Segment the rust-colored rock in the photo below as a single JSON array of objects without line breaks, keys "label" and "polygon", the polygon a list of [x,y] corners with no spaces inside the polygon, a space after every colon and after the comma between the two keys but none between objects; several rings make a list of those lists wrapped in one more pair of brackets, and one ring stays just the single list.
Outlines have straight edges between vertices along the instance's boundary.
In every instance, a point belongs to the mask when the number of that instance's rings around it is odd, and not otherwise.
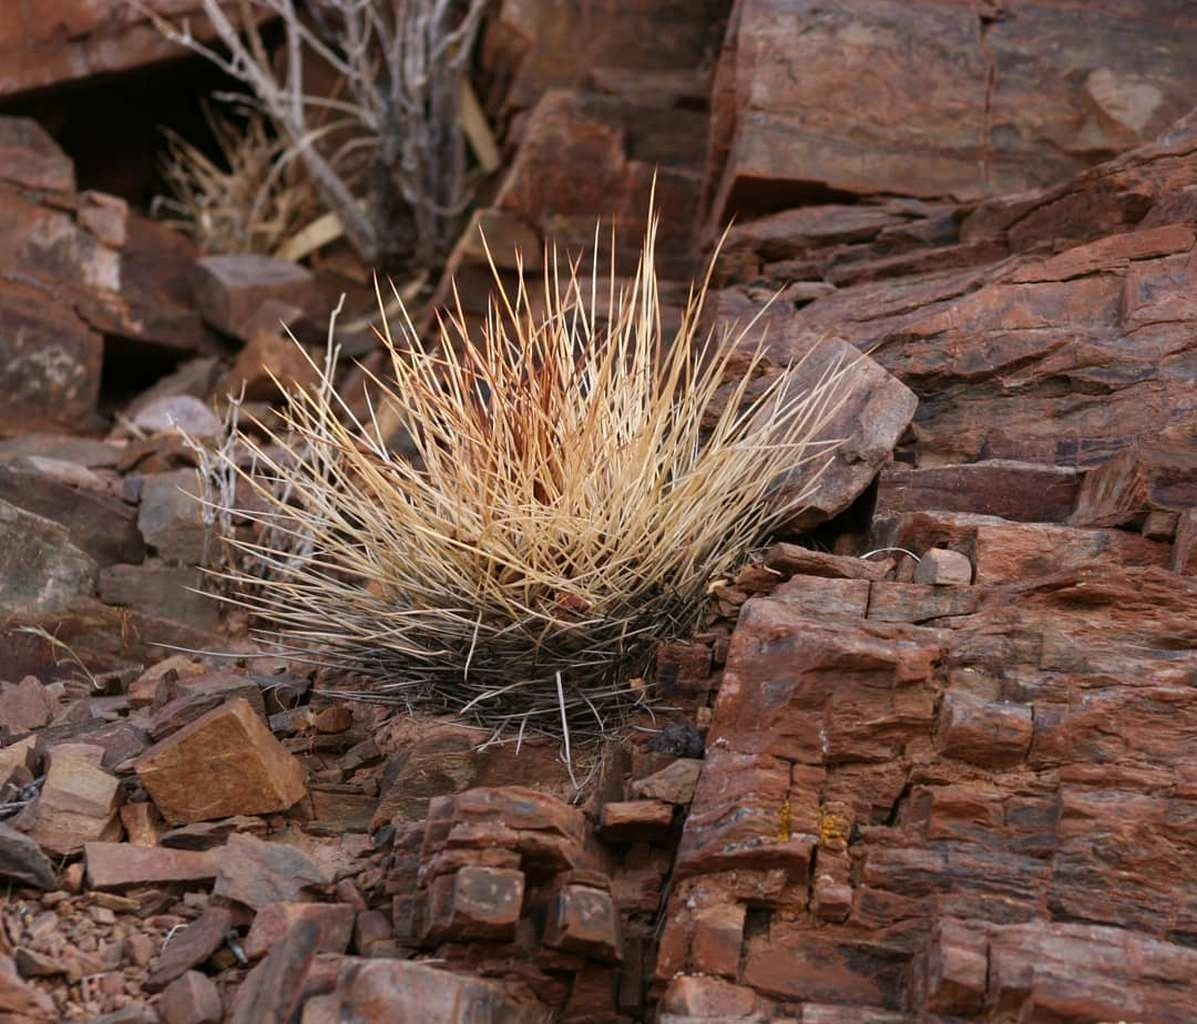
[{"label": "rust-colored rock", "polygon": [[223,1017],[223,1006],[219,991],[207,976],[196,971],[189,971],[166,987],[160,998],[158,1009],[164,1024],[219,1024]]},{"label": "rust-colored rock", "polygon": [[88,883],[94,889],[117,889],[142,885],[180,883],[204,883],[216,878],[220,857],[219,850],[201,851],[174,850],[162,847],[149,847],[110,842],[88,842],[84,847]]},{"label": "rust-colored rock", "polygon": [[265,301],[272,300],[302,308],[313,299],[314,279],[310,271],[296,264],[255,254],[242,253],[200,257],[196,262],[195,293],[196,303],[206,322],[226,334],[238,336],[242,327]]},{"label": "rust-colored rock", "polygon": [[316,951],[322,953],[343,953],[347,949],[354,930],[355,914],[354,908],[346,904],[276,902],[267,904],[259,909],[244,945],[246,955],[254,961],[263,957],[284,938],[288,931],[300,921],[314,921],[318,928]]},{"label": "rust-colored rock", "polygon": [[525,874],[515,869],[467,865],[455,873],[440,876],[433,881],[429,895],[427,934],[429,939],[510,939],[514,937],[523,906],[525,886]]},{"label": "rust-colored rock", "polygon": [[197,822],[240,814],[257,814],[287,809],[305,796],[304,773],[300,764],[281,746],[247,700],[240,697],[200,717],[147,750],[135,763],[136,773],[165,819],[173,823]]},{"label": "rust-colored rock", "polygon": [[[299,848],[282,843],[268,842],[246,834],[234,833],[220,851],[224,855],[213,892],[218,896],[258,909],[273,903],[297,901],[309,895],[308,890],[325,888],[330,883],[324,872]],[[324,938],[325,930],[317,937]]]}]

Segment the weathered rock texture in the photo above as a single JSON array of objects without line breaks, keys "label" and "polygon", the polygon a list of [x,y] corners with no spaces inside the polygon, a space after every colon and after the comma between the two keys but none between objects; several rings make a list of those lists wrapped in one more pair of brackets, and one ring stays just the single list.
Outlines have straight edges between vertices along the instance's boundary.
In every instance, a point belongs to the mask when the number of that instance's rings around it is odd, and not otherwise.
[{"label": "weathered rock texture", "polygon": [[161,16],[190,18],[197,36],[204,39],[212,31],[198,12],[203,8],[199,0],[151,0],[143,4],[114,3],[109,0],[10,0],[0,12],[0,97],[107,73],[122,71],[180,55],[178,47],[164,39],[144,12],[146,8]]},{"label": "weathered rock texture", "polygon": [[720,60],[714,89],[710,184],[713,226],[721,226],[734,211],[758,213],[850,193],[967,199],[1054,184],[1090,164],[1154,137],[1188,109],[1197,70],[1171,38],[1197,28],[1192,9],[1182,2],[1086,4],[1084,31],[1078,31],[1076,9],[1050,2],[941,3],[930,0],[858,0],[830,5],[811,0],[738,0]]}]

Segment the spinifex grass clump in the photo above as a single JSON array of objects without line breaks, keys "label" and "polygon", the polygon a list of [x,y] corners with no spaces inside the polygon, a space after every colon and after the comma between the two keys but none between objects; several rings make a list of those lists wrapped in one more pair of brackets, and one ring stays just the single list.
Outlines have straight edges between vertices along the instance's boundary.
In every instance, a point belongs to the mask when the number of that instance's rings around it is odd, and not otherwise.
[{"label": "spinifex grass clump", "polygon": [[391,371],[374,385],[407,425],[419,456],[408,460],[389,449],[374,415],[359,420],[334,393],[328,366],[323,389],[290,395],[284,413],[285,427],[265,446],[243,436],[258,465],[246,477],[266,511],[236,510],[285,545],[237,542],[240,554],[267,566],[266,579],[251,574],[243,601],[292,646],[371,678],[366,697],[462,714],[500,730],[557,732],[610,726],[644,694],[626,681],[645,668],[657,643],[695,628],[710,581],[733,568],[772,525],[804,504],[831,449],[825,430],[845,393],[847,366],[833,367],[811,388],[796,396],[785,373],[750,398],[750,381],[762,367],[759,344],[744,358],[745,333],[698,336],[697,324],[706,287],[693,294],[677,336],[664,339],[654,264],[655,222],[648,230],[642,261],[631,281],[579,276],[576,264],[564,270],[550,253],[544,296],[535,302],[524,288],[497,297],[480,337],[472,337],[460,315],[443,322],[434,345],[420,341],[405,314],[398,338],[383,332]]}]

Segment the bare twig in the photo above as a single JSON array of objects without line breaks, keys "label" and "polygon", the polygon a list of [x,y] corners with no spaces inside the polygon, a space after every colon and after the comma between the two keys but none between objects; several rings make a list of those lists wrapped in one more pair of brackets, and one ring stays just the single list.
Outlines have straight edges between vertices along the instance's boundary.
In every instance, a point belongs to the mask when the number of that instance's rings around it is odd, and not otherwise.
[{"label": "bare twig", "polygon": [[[386,267],[407,261],[434,266],[456,238],[471,197],[461,113],[462,86],[487,0],[308,0],[302,11],[294,0],[240,0],[236,22],[218,0],[202,0],[202,11],[213,27],[219,47],[197,40],[186,21],[175,26],[137,0],[131,0],[168,38],[202,56],[245,85],[283,137],[353,245],[368,263]],[[305,93],[306,61],[324,65],[337,77],[338,96],[321,98]],[[280,71],[270,58],[258,27],[264,17],[276,17],[284,29],[284,66]],[[328,132],[330,113],[339,114],[335,132]],[[332,136],[340,140],[332,151]]]}]

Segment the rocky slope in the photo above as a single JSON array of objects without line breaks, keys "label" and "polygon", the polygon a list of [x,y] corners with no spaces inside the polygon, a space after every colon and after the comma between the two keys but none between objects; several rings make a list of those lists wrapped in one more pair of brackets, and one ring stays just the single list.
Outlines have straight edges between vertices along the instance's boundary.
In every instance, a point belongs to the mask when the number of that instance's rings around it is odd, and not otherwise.
[{"label": "rocky slope", "polygon": [[[523,1021],[1081,1024],[1191,1022],[1197,961],[1197,653],[1197,308],[1193,303],[1197,162],[1189,4],[1123,0],[1076,6],[1047,0],[818,4],[802,0],[607,5],[503,0],[483,39],[480,85],[506,140],[508,167],[476,215],[496,248],[588,240],[598,214],[635,226],[657,173],[667,274],[684,280],[717,225],[738,214],[716,266],[712,321],[764,314],[773,370],[820,342],[867,352],[859,391],[835,428],[846,440],[814,512],[734,579],[716,583],[704,632],[661,649],[654,678],[670,710],[581,758],[582,795],[550,743],[501,746],[460,723],[395,717],[323,696],[326,676],[298,663],[165,654],[155,643],[243,654],[193,585],[204,541],[191,456],[174,426],[216,434],[221,395],[244,382],[263,416],[277,396],[263,370],[302,375],[274,325],[319,320],[326,285],[306,271],[240,258],[204,258],[112,196],[77,191],[71,159],[30,119],[0,119],[0,378],[6,389],[0,446],[0,875],[13,887],[0,912],[0,1021]],[[56,39],[58,49],[130,46],[111,69],[143,60],[117,26],[92,19]],[[481,311],[483,254],[468,233],[452,258],[468,312]],[[138,366],[158,383],[134,397],[111,384]],[[36,49],[25,9],[3,44]]]}]

